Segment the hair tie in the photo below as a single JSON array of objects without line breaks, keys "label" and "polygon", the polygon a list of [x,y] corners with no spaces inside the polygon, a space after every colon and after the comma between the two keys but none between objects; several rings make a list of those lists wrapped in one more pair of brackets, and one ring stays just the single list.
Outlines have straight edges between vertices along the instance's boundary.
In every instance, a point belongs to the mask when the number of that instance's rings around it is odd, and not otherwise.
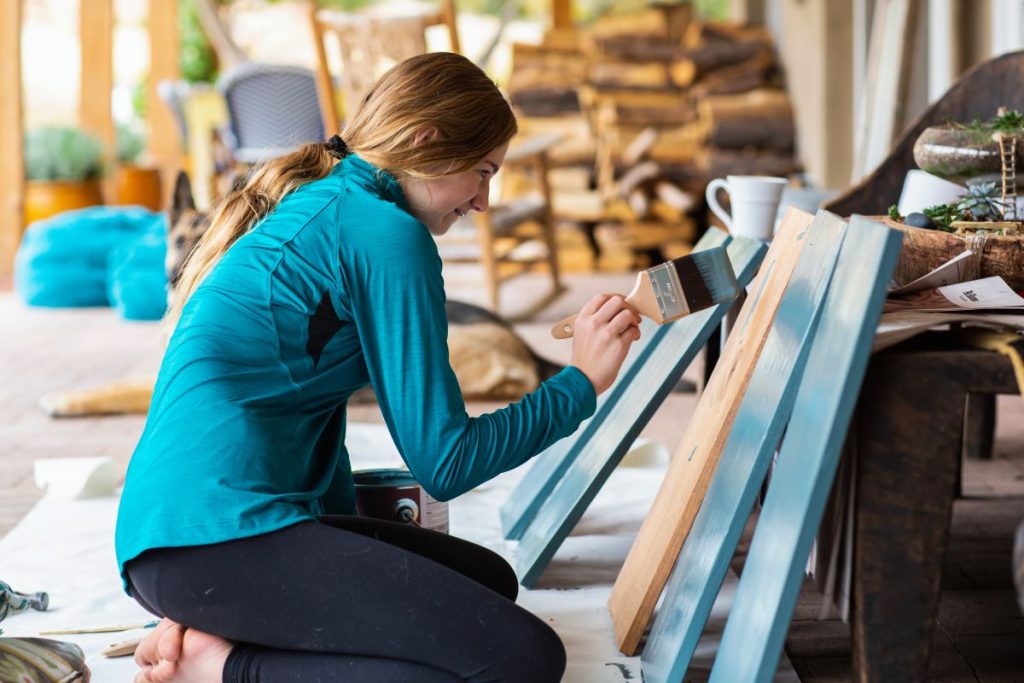
[{"label": "hair tie", "polygon": [[326,149],[331,155],[338,159],[343,159],[349,152],[348,147],[344,140],[338,135],[334,135],[324,143]]}]

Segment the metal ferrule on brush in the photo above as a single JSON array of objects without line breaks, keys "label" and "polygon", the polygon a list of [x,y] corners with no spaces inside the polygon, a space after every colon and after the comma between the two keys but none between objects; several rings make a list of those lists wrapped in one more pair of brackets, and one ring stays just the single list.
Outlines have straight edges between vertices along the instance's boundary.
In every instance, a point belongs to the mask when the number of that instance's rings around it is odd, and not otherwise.
[{"label": "metal ferrule on brush", "polygon": [[651,280],[656,299],[661,312],[662,320],[669,320],[689,314],[690,311],[680,284],[676,269],[672,263],[668,262],[651,268],[647,271]]}]

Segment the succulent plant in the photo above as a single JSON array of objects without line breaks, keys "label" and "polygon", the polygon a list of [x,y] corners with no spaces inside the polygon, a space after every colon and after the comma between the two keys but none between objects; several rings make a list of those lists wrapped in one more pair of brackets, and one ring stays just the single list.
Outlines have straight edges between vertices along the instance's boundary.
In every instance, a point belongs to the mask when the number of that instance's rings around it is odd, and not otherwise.
[{"label": "succulent plant", "polygon": [[956,208],[960,213],[963,219],[977,221],[990,221],[1001,220],[1003,216],[1003,207],[1001,197],[1001,188],[997,182],[980,182],[969,185],[967,194],[957,203]]}]

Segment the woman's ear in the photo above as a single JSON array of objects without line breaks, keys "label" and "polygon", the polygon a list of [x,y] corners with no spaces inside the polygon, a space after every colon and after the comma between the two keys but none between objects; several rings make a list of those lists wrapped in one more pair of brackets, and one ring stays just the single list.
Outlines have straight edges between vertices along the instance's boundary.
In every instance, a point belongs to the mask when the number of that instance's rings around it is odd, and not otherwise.
[{"label": "woman's ear", "polygon": [[440,135],[439,130],[434,126],[425,126],[416,132],[413,142],[415,146],[419,146],[437,139]]}]

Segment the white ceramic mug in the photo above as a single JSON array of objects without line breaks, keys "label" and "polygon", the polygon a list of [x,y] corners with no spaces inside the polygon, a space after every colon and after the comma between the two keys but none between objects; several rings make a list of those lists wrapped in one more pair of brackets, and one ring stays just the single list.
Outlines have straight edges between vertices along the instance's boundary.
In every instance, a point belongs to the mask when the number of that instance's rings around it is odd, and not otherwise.
[{"label": "white ceramic mug", "polygon": [[[769,242],[773,237],[776,216],[783,191],[789,182],[785,178],[762,176],[739,176],[729,175],[726,179],[716,178],[709,183],[706,189],[706,199],[711,209],[733,235],[748,237]],[[725,190],[730,196],[732,215],[726,212],[718,202],[716,194],[719,189]]]}]

